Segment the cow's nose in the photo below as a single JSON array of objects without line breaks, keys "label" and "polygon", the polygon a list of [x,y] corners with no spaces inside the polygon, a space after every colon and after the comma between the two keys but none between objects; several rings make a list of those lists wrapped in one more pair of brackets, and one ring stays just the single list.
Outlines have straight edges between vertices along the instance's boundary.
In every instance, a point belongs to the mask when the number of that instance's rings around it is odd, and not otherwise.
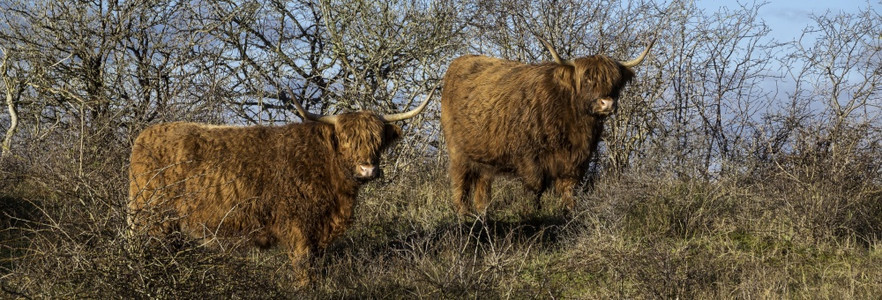
[{"label": "cow's nose", "polygon": [[600,111],[605,112],[609,112],[613,110],[614,101],[610,98],[601,98],[600,100],[599,98],[600,106]]},{"label": "cow's nose", "polygon": [[359,165],[357,169],[358,173],[361,177],[372,177],[376,168],[372,165]]}]

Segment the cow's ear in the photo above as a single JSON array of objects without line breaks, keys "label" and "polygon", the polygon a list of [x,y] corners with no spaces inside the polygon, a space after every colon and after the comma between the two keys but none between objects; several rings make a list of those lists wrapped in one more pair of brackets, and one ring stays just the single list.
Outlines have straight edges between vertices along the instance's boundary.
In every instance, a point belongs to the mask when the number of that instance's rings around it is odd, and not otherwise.
[{"label": "cow's ear", "polygon": [[388,145],[400,138],[402,135],[402,131],[400,127],[394,124],[386,123],[384,126],[384,139],[383,137],[384,144]]}]

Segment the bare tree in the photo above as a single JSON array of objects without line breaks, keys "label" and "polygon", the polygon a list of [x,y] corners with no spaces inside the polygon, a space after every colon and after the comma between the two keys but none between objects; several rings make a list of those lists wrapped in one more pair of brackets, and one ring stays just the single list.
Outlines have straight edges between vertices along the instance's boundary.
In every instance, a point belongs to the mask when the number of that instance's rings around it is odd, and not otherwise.
[{"label": "bare tree", "polygon": [[14,71],[11,70],[10,55],[8,50],[0,48],[2,56],[0,59],[0,78],[3,84],[3,91],[5,95],[5,101],[9,118],[9,126],[6,131],[2,144],[0,144],[0,160],[3,160],[12,154],[11,143],[18,127],[19,118],[18,115],[18,102],[20,102],[22,81],[15,76]]},{"label": "bare tree", "polygon": [[785,101],[768,114],[763,133],[758,138],[762,155],[789,176],[802,180],[821,177],[837,182],[850,181],[866,172],[880,174],[882,167],[878,162],[879,149],[882,143],[882,96],[882,33],[879,13],[867,6],[858,13],[828,13],[811,17],[815,23],[805,29],[802,36],[787,47],[787,55],[780,60],[793,89],[786,93]]},{"label": "bare tree", "polygon": [[418,91],[427,93],[430,88],[426,82],[441,77],[437,74],[441,64],[437,62],[453,32],[452,27],[454,19],[446,17],[453,11],[442,4],[423,4],[405,1],[397,2],[369,1],[340,2],[307,0],[292,2],[282,2],[273,0],[241,5],[236,2],[214,1],[209,4],[211,15],[206,17],[217,22],[210,32],[224,43],[224,61],[221,67],[234,76],[236,83],[228,86],[229,103],[238,116],[250,122],[271,122],[288,120],[292,115],[291,101],[303,102],[307,108],[321,113],[336,113],[342,110],[364,109],[397,110],[415,104],[402,102]]},{"label": "bare tree", "polygon": [[763,4],[742,5],[737,14],[726,8],[709,15],[693,7],[683,11],[684,15],[676,19],[689,21],[678,23],[678,28],[672,28],[671,45],[667,63],[662,69],[669,70],[669,85],[665,92],[664,102],[656,111],[663,114],[665,124],[660,131],[659,148],[673,148],[672,166],[686,166],[691,170],[707,175],[725,171],[736,159],[747,137],[752,136],[752,125],[769,103],[772,95],[762,84],[773,75],[769,60],[778,45],[768,37],[769,29],[756,15]]},{"label": "bare tree", "polygon": [[828,14],[812,17],[817,25],[806,28],[801,38],[793,44],[793,52],[784,63],[791,78],[800,88],[791,95],[794,99],[813,103],[821,110],[815,121],[826,126],[818,137],[826,142],[824,146],[834,153],[838,144],[845,141],[839,138],[849,134],[845,131],[879,120],[882,102],[878,96],[882,88],[882,46],[879,13],[868,8],[857,14]]}]

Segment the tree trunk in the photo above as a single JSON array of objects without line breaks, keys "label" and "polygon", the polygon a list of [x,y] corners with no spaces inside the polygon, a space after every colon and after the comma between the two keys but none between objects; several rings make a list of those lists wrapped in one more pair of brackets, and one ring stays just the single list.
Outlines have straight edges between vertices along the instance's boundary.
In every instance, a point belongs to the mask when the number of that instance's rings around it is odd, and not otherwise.
[{"label": "tree trunk", "polygon": [[6,90],[6,98],[7,108],[10,115],[10,125],[6,132],[4,139],[0,148],[2,148],[2,152],[0,152],[0,160],[4,160],[6,158],[11,155],[11,146],[12,138],[16,131],[18,124],[18,116],[15,104],[13,100],[13,88],[9,85],[11,84],[9,80],[5,80]]}]

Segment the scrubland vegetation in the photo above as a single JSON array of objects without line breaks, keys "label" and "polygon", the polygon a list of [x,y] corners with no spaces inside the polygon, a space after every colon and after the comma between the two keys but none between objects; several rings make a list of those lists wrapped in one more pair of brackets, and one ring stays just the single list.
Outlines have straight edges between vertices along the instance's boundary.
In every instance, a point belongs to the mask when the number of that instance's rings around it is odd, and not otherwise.
[{"label": "scrubland vegetation", "polygon": [[[0,0],[0,92],[6,105],[0,117],[4,138],[0,170],[0,298],[515,298],[873,298],[882,293],[882,101],[882,18],[872,5],[852,12],[814,15],[802,38],[774,41],[759,15],[762,3],[708,12],[684,2],[597,1],[259,1],[249,4],[221,1],[39,2]],[[411,94],[427,94],[454,57],[471,52],[531,62],[550,61],[536,36],[547,38],[564,57],[600,54],[629,59],[653,36],[659,40],[620,100],[619,112],[607,120],[602,148],[583,185],[575,211],[565,212],[555,194],[545,195],[543,211],[535,211],[518,180],[496,179],[489,214],[483,218],[457,216],[451,202],[437,105],[404,126],[406,137],[385,155],[385,177],[363,186],[351,229],[316,258],[316,282],[304,289],[291,288],[293,272],[284,252],[236,247],[210,250],[180,236],[161,241],[126,234],[127,160],[133,138],[149,124],[178,120],[242,125],[299,122],[288,100],[303,102],[311,111],[328,114],[364,108],[388,113],[412,107]]]}]

